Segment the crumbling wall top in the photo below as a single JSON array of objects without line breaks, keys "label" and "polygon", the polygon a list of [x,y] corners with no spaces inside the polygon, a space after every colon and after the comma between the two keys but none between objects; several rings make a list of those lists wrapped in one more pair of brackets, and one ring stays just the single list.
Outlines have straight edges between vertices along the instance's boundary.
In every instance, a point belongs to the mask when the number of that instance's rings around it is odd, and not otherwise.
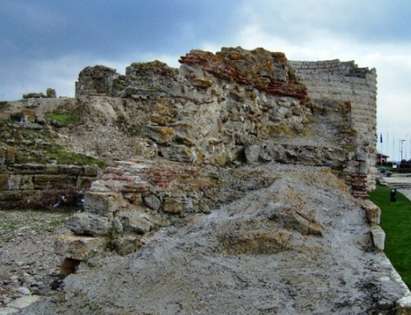
[{"label": "crumbling wall top", "polygon": [[298,71],[310,72],[323,73],[327,73],[327,74],[361,78],[374,77],[376,76],[376,72],[375,68],[360,67],[353,61],[349,61],[343,62],[338,59],[332,59],[334,60],[314,61],[289,61],[289,63],[292,67]]},{"label": "crumbling wall top", "polygon": [[250,86],[274,95],[292,96],[303,99],[308,95],[304,85],[297,80],[288,64],[286,56],[280,52],[271,52],[261,48],[248,51],[238,47],[236,48],[223,48],[215,54],[209,52],[198,50],[193,50],[181,58],[179,62],[185,65],[197,66],[209,73],[221,79],[234,81],[238,83]]},{"label": "crumbling wall top", "polygon": [[79,74],[79,78],[76,84],[76,97],[84,95],[94,96],[97,95],[111,95],[112,89],[112,85],[113,79],[119,76],[115,69],[100,65],[90,66],[83,69]]}]

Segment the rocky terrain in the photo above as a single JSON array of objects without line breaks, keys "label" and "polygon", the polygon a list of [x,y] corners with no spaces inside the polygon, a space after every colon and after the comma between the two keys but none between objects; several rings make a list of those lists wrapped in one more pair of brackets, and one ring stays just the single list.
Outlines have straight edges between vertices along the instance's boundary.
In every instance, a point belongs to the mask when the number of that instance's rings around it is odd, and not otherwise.
[{"label": "rocky terrain", "polygon": [[[23,208],[57,209],[71,206],[78,211],[66,219],[63,227],[44,233],[44,246],[28,255],[35,258],[45,248],[53,251],[44,262],[46,273],[33,268],[14,267],[17,273],[29,268],[44,283],[44,289],[31,292],[36,296],[34,303],[19,311],[23,314],[391,314],[408,311],[408,290],[383,253],[385,235],[379,225],[379,208],[365,199],[372,186],[375,143],[371,143],[373,127],[366,131],[356,114],[362,99],[367,99],[367,106],[374,104],[375,71],[336,61],[321,64],[321,79],[327,72],[334,82],[349,82],[351,94],[316,93],[304,84],[313,74],[312,66],[288,61],[284,54],[258,49],[224,48],[216,54],[195,50],[180,58],[181,68],[174,69],[158,61],[131,64],[123,75],[105,66],[88,67],[81,71],[76,86],[76,98],[57,98],[52,92],[28,94],[20,101],[1,103],[0,176],[0,207],[4,209]],[[24,294],[25,280],[9,281],[6,275],[3,304],[14,312],[12,290]],[[6,254],[4,261],[12,266],[16,256]],[[30,244],[31,234],[27,232],[21,246]],[[5,246],[13,246],[19,239],[11,236]],[[352,98],[364,92],[370,96]],[[366,125],[376,126],[372,119]]]},{"label": "rocky terrain", "polygon": [[26,210],[22,211],[0,210],[1,219],[0,226],[0,314],[7,314],[38,300],[40,296],[52,294],[61,280],[61,274],[60,269],[62,257],[58,256],[54,248],[55,238],[62,232],[64,220],[72,213],[65,211],[54,212],[32,211]]},{"label": "rocky terrain", "polygon": [[92,260],[91,265],[82,264],[77,273],[65,279],[64,299],[56,303],[53,299],[34,305],[26,310],[26,314],[153,314],[382,314],[392,314],[396,301],[404,295],[405,289],[397,283],[391,266],[383,254],[374,251],[364,211],[344,188],[344,184],[325,168],[284,166],[271,164],[260,168],[254,168],[247,171],[264,172],[274,181],[267,187],[242,193],[241,197],[207,215],[196,215],[188,217],[178,225],[161,229],[144,240],[144,245],[138,252],[125,256],[112,256]]}]

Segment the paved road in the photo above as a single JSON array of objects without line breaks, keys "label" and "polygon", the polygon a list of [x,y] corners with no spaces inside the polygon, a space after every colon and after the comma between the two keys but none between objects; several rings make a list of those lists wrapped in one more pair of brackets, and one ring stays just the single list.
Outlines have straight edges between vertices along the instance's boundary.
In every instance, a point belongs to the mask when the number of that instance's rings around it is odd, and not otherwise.
[{"label": "paved road", "polygon": [[392,177],[383,177],[382,182],[391,187],[396,188],[397,188],[399,192],[403,193],[407,198],[411,200],[411,174],[393,174]]}]

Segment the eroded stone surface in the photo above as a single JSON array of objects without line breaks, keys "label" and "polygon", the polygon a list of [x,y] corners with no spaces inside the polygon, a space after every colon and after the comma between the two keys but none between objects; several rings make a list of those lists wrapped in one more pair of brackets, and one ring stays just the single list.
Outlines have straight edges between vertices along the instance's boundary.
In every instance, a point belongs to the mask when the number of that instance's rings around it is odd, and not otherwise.
[{"label": "eroded stone surface", "polygon": [[56,243],[56,251],[60,254],[68,258],[79,260],[83,260],[87,258],[91,257],[105,250],[106,243],[107,243],[106,239],[97,237],[83,236],[78,236],[67,234],[62,234],[57,238]]},{"label": "eroded stone surface", "polygon": [[373,225],[371,228],[371,232],[373,243],[376,249],[383,251],[385,247],[385,233],[383,229],[379,226],[377,225]]},{"label": "eroded stone surface", "polygon": [[327,169],[297,166],[280,166],[274,163],[265,166],[247,167],[242,172],[270,174],[277,179],[269,185],[253,191],[245,191],[231,202],[213,210],[211,214],[188,217],[177,226],[164,227],[138,244],[131,238],[130,243],[141,248],[136,252],[123,257],[110,256],[93,262],[98,268],[83,266],[79,273],[71,275],[65,280],[65,290],[66,302],[40,304],[27,310],[25,314],[40,314],[45,308],[50,313],[68,314],[74,310],[79,314],[96,313],[107,313],[212,314],[258,314],[263,312],[269,314],[356,314],[371,313],[390,314],[396,309],[396,301],[407,292],[397,281],[384,255],[370,251],[371,239],[364,211],[344,188],[344,183]]}]

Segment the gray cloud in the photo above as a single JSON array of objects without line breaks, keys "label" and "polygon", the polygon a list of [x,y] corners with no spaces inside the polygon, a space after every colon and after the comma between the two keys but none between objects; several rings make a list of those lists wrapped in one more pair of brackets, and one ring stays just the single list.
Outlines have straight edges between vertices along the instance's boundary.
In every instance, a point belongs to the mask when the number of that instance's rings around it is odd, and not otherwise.
[{"label": "gray cloud", "polygon": [[[398,140],[403,137],[411,137],[411,129],[408,123],[411,75],[411,37],[409,30],[411,6],[410,1],[368,0],[252,0],[225,1],[209,0],[152,0],[148,1],[80,0],[65,1],[45,0],[28,1],[20,0],[3,0],[0,9],[0,99],[16,99],[24,92],[42,90],[48,87],[55,87],[60,95],[74,95],[74,82],[78,73],[84,66],[101,63],[116,67],[121,72],[129,62],[156,59],[162,59],[176,66],[178,57],[192,48],[216,50],[223,46],[242,46],[250,49],[259,46],[272,50],[285,52],[290,59],[312,60],[338,58],[345,60],[356,60],[360,65],[376,67],[379,77],[378,120],[379,131]],[[396,158],[399,154],[395,144],[380,148]]]}]

